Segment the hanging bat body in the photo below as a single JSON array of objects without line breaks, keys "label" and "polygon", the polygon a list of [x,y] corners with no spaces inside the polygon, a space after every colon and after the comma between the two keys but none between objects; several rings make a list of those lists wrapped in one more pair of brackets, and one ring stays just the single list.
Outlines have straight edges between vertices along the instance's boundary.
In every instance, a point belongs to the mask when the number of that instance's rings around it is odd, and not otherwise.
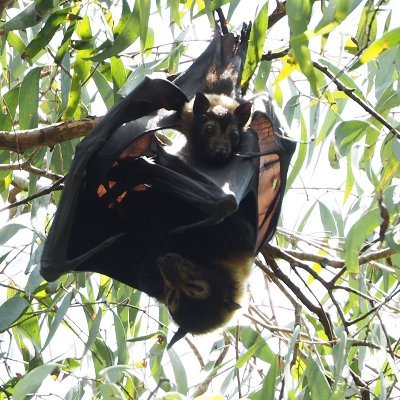
[{"label": "hanging bat body", "polygon": [[[169,345],[188,333],[205,333],[227,323],[241,304],[244,287],[255,253],[274,232],[282,200],[287,170],[294,148],[281,141],[274,133],[279,124],[264,104],[255,109],[248,131],[242,132],[250,113],[250,104],[238,102],[240,87],[240,74],[244,63],[248,34],[248,30],[238,45],[235,35],[216,36],[205,51],[187,71],[173,83],[147,78],[110,111],[88,137],[79,144],[42,254],[41,275],[50,282],[69,271],[92,271],[102,273],[144,292],[165,304],[179,328]],[[154,132],[167,127],[181,129],[188,139],[188,150],[173,156],[155,139]],[[235,151],[241,154],[269,154],[263,157],[236,158]],[[171,115],[162,118],[155,113],[162,108],[173,111]],[[263,179],[263,190],[270,198],[259,192],[259,179]],[[209,93],[209,80],[214,77],[213,94]],[[229,105],[222,101],[223,95],[229,97]],[[189,99],[194,98],[191,111]]]}]

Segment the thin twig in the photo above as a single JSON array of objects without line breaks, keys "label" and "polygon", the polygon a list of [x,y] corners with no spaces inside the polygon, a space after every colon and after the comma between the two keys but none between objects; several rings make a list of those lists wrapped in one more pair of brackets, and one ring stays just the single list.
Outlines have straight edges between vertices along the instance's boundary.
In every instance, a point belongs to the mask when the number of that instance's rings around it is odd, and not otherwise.
[{"label": "thin twig", "polygon": [[32,165],[28,162],[19,162],[21,163],[4,164],[0,164],[0,171],[6,171],[21,170],[43,177],[45,177],[52,180],[58,180],[62,178],[64,176],[43,170]]},{"label": "thin twig", "polygon": [[65,178],[66,177],[62,177],[62,178],[55,182],[54,184],[47,188],[39,191],[36,193],[24,199],[9,205],[0,209],[0,212],[25,204],[26,204],[35,199],[48,194],[52,193],[53,191],[60,190],[63,188],[63,184],[62,184]]},{"label": "thin twig", "polygon": [[396,137],[400,139],[400,133],[397,129],[387,122],[387,120],[370,106],[367,104],[356,95],[353,89],[346,87],[335,75],[331,73],[327,67],[320,64],[314,61],[313,64],[314,67],[319,70],[331,79],[331,80],[336,86],[339,91],[341,91],[363,108],[363,109],[388,129],[390,133],[394,134]]}]

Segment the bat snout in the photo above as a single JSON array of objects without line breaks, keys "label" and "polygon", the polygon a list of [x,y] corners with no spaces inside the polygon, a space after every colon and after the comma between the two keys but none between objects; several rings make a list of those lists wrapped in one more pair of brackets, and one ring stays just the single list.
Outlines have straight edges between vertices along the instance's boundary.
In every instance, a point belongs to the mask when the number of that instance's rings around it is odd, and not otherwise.
[{"label": "bat snout", "polygon": [[214,151],[214,155],[216,159],[221,160],[225,160],[228,158],[229,154],[228,150],[224,147],[217,147]]}]

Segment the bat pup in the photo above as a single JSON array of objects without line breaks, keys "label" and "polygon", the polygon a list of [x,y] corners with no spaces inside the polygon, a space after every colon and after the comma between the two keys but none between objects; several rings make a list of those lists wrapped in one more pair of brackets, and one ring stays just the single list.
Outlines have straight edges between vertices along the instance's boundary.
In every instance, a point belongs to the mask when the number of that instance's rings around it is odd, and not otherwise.
[{"label": "bat pup", "polygon": [[228,160],[238,148],[246,124],[250,117],[252,104],[249,102],[240,103],[236,100],[223,94],[206,94],[198,92],[192,100],[184,105],[181,113],[182,125],[182,133],[186,136],[188,149],[205,161],[211,162],[217,164],[221,164]]}]

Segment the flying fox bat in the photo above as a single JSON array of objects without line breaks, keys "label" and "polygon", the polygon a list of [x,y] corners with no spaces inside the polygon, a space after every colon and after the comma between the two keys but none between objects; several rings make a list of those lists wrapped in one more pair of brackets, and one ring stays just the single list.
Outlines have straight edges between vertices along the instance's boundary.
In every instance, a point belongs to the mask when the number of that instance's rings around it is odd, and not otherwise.
[{"label": "flying fox bat", "polygon": [[[165,128],[186,130],[181,112],[197,92],[204,92],[213,74],[227,80],[221,87],[226,94],[228,87],[234,99],[238,95],[248,32],[238,41],[233,34],[221,35],[217,32],[209,46],[187,71],[173,83],[165,80],[145,78],[129,95],[112,108],[97,127],[78,146],[54,219],[44,246],[41,262],[41,275],[51,282],[65,273],[75,271],[90,271],[102,273],[144,292],[165,304],[179,328],[170,345],[188,333],[204,333],[226,324],[240,305],[246,279],[256,252],[272,236],[278,220],[290,158],[294,150],[293,144],[279,137],[280,124],[267,101],[254,107],[249,128],[235,146],[235,151],[219,166],[197,155],[190,145],[185,151],[172,155],[155,134]],[[241,126],[248,110],[240,110],[237,125]],[[171,111],[166,116],[157,112],[163,109]]]}]

